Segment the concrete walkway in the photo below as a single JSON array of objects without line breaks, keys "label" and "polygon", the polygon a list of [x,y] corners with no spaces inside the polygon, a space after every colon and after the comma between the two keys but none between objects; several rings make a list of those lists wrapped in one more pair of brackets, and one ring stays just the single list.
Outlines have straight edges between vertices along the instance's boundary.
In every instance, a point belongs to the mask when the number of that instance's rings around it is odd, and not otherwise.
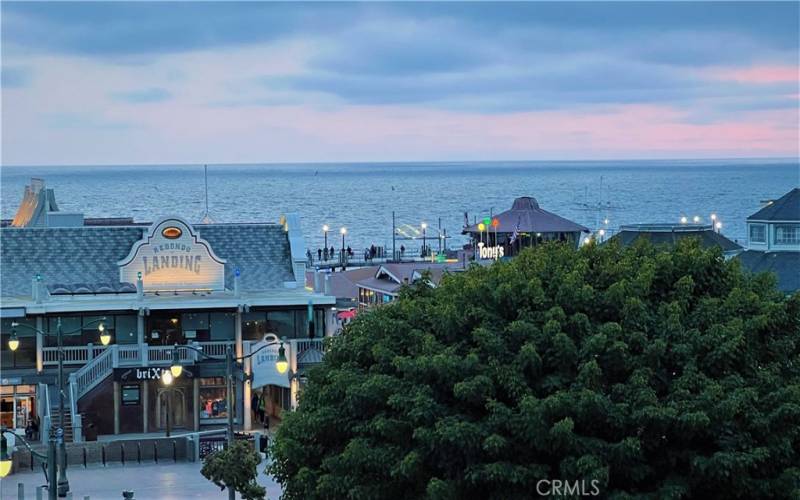
[{"label": "concrete walkway", "polygon": [[[200,474],[201,463],[169,464],[152,464],[82,468],[76,467],[68,469],[68,477],[72,494],[74,500],[83,500],[86,495],[92,500],[107,500],[122,499],[122,490],[134,490],[136,500],[228,499],[227,491],[222,491]],[[45,484],[43,472],[39,471],[14,474],[0,481],[0,499],[17,500],[18,483],[25,483],[25,499],[35,499],[36,487]],[[267,462],[263,461],[258,466],[260,473],[258,479],[259,484],[267,488],[267,499],[278,499],[282,488],[263,472]]]}]

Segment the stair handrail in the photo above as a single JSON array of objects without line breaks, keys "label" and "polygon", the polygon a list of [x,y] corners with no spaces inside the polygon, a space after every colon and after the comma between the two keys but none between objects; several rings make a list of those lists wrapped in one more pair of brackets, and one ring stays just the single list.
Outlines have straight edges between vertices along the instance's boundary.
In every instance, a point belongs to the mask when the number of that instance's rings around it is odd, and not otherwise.
[{"label": "stair handrail", "polygon": [[118,359],[118,345],[115,344],[96,357],[91,361],[70,375],[70,379],[75,381],[74,404],[77,409],[77,401],[95,387],[111,373]]}]

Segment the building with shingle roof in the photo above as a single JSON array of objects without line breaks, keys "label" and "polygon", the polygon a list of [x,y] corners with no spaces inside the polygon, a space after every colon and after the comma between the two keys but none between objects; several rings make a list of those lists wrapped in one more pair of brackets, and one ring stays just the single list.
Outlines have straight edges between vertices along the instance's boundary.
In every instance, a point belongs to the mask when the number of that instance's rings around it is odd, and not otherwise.
[{"label": "building with shingle roof", "polygon": [[[265,348],[249,369],[258,372],[253,380],[270,380],[266,387],[256,387],[255,382],[237,381],[237,425],[245,429],[251,428],[251,395],[283,402],[274,406],[277,413],[296,404],[300,377],[307,366],[322,361],[322,337],[333,333],[335,297],[305,288],[306,251],[298,214],[288,214],[271,223],[192,223],[178,216],[165,216],[151,223],[134,222],[132,218],[91,219],[58,211],[53,189],[45,189],[42,180],[34,180],[26,189],[17,215],[0,228],[0,362],[12,398],[26,403],[31,412],[12,416],[7,426],[23,430],[30,418],[52,422],[51,405],[41,403],[60,390],[52,386],[59,357],[57,331],[62,330],[70,424],[67,428],[69,439],[81,440],[82,425],[91,423],[102,434],[160,431],[164,426],[163,393],[158,375],[171,364],[176,348],[187,375],[174,383],[180,396],[174,417],[184,429],[196,431],[207,425],[217,425],[226,420],[224,364],[193,354],[197,349],[212,358],[223,359],[228,349],[238,357]],[[263,359],[276,359],[278,344],[267,346],[268,339],[283,339],[287,358],[296,378],[276,371],[275,363]],[[19,343],[13,351],[9,342],[13,338]]]},{"label": "building with shingle roof", "polygon": [[[500,252],[505,256],[512,256],[522,248],[533,246],[548,241],[559,241],[568,242],[577,247],[580,242],[580,233],[590,233],[588,228],[541,208],[536,198],[526,196],[515,199],[510,210],[504,211],[485,220],[464,227],[461,233],[470,235],[472,242],[472,248],[476,249],[477,258],[496,258]],[[487,252],[484,248],[489,249],[503,249],[500,251]],[[480,256],[491,252],[493,257]]]},{"label": "building with shingle roof", "polygon": [[737,243],[729,239],[716,230],[711,225],[687,223],[683,224],[657,223],[644,224],[622,225],[617,233],[607,240],[607,242],[615,241],[624,246],[630,246],[640,240],[649,240],[653,245],[674,246],[680,241],[686,239],[697,239],[703,248],[720,247],[727,257],[731,257],[742,251],[742,247]]},{"label": "building with shingle roof", "polygon": [[737,256],[745,267],[754,273],[769,272],[776,275],[779,289],[788,293],[800,290],[800,188],[796,187],[775,200],[770,200],[759,210],[747,218],[748,236],[748,249]]}]

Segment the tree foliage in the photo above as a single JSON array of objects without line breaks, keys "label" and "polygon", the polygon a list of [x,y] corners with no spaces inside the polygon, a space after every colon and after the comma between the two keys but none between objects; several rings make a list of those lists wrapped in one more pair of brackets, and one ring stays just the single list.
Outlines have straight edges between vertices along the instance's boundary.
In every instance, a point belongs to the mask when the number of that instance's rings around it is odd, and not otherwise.
[{"label": "tree foliage", "polygon": [[599,480],[601,495],[612,498],[781,498],[800,497],[800,297],[780,295],[771,276],[747,276],[735,261],[725,261],[718,250],[704,250],[690,240],[667,252],[643,243],[624,249],[612,244],[574,249],[552,244],[526,252],[512,260],[447,276],[436,290],[420,284],[408,287],[397,302],[361,316],[332,345],[322,364],[311,372],[297,411],[287,415],[270,450],[274,459],[268,470],[282,485],[287,499],[478,498],[532,498],[539,479]]},{"label": "tree foliage", "polygon": [[201,471],[202,475],[211,481],[222,489],[232,486],[244,500],[264,500],[266,493],[265,488],[256,482],[258,471],[257,467],[261,460],[260,454],[254,450],[252,444],[242,440],[235,440],[233,444],[220,451],[214,452],[205,458]]}]

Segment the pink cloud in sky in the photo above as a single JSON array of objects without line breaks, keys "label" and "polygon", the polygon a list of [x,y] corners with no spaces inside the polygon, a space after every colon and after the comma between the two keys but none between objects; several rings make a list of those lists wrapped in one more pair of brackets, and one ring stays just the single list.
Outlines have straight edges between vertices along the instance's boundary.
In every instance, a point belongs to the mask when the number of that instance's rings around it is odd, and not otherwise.
[{"label": "pink cloud in sky", "polygon": [[746,68],[716,68],[711,71],[712,77],[722,80],[729,80],[743,83],[760,84],[785,83],[796,82],[800,81],[800,67],[795,65],[759,65]]}]

